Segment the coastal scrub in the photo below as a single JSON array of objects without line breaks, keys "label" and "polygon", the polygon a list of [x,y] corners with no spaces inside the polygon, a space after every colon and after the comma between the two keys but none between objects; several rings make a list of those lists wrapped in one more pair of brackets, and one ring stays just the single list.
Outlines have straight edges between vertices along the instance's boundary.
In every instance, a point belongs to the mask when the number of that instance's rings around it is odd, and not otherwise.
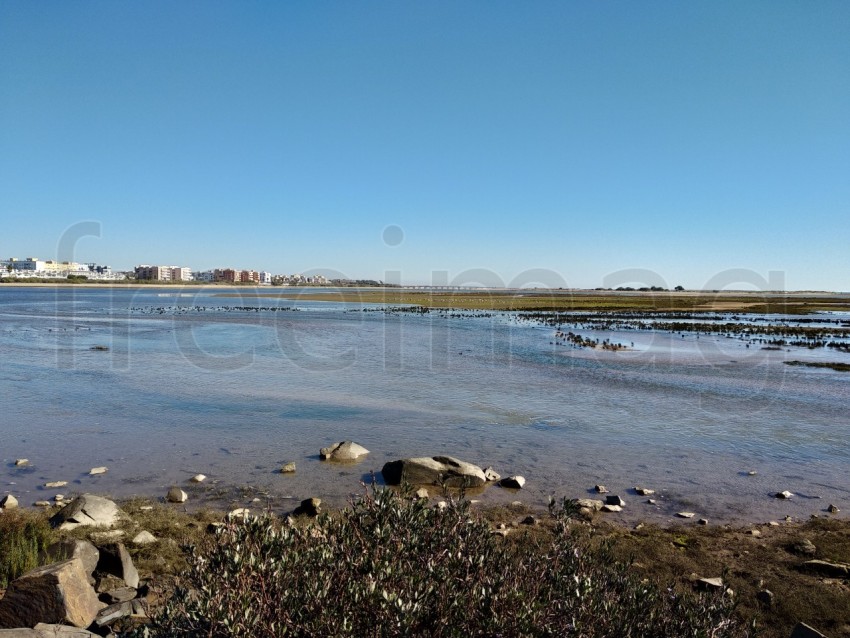
[{"label": "coastal scrub", "polygon": [[602,544],[591,547],[574,529],[571,501],[553,510],[555,529],[550,537],[516,532],[514,539],[496,535],[462,498],[440,509],[393,491],[373,488],[337,515],[323,515],[305,525],[268,516],[228,521],[214,536],[193,548],[188,571],[168,602],[138,634],[152,637],[321,635],[326,636],[457,636],[464,635],[621,637],[625,636],[683,637],[692,636],[739,637],[751,634],[733,615],[733,599],[722,592],[697,594],[639,579]]}]

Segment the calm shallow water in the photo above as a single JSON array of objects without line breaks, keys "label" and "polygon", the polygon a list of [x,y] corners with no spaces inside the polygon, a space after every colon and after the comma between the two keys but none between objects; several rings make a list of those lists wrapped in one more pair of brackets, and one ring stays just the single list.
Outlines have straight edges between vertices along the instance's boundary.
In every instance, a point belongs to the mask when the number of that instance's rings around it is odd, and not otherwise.
[{"label": "calm shallow water", "polygon": [[[552,345],[553,329],[517,320],[512,313],[455,317],[377,311],[355,304],[214,296],[217,290],[36,288],[0,288],[0,453],[7,490],[24,503],[50,497],[57,491],[39,488],[45,481],[69,480],[62,493],[91,491],[119,496],[159,496],[199,471],[211,477],[192,499],[221,486],[255,486],[268,492],[275,511],[291,510],[295,500],[317,495],[333,505],[342,505],[362,479],[397,457],[449,454],[529,480],[521,493],[492,486],[473,497],[492,503],[516,500],[543,506],[549,495],[583,497],[598,482],[628,500],[622,520],[665,520],[684,508],[716,521],[758,521],[823,512],[830,502],[850,511],[850,443],[850,374],[786,366],[784,359],[850,361],[848,354],[800,349],[764,351],[727,338],[647,332],[601,333],[594,336],[635,344],[632,350],[617,352],[573,349]],[[320,462],[318,448],[343,439],[355,439],[373,452],[354,466]],[[658,490],[658,504],[652,507],[630,491],[637,484]],[[295,476],[274,473],[288,460],[298,464]],[[798,496],[781,502],[770,495],[787,488]],[[108,465],[107,475],[87,477],[89,468]],[[25,470],[13,467],[20,456],[32,461]]]}]

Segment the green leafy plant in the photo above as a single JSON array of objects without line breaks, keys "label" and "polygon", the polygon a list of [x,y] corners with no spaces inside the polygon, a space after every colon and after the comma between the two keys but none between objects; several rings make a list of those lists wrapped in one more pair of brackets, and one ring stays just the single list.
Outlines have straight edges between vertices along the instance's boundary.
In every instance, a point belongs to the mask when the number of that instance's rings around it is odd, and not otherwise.
[{"label": "green leafy plant", "polygon": [[16,509],[4,510],[0,516],[0,588],[6,588],[9,582],[26,572],[38,566],[38,554],[52,542],[54,536],[45,515]]}]

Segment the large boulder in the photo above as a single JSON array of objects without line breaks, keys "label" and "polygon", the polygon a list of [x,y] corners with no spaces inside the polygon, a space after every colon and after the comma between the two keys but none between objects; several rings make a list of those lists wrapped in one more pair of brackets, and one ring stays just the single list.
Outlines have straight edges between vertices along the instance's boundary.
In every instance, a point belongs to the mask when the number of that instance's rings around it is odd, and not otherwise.
[{"label": "large boulder", "polygon": [[39,554],[39,559],[42,564],[54,563],[73,558],[80,558],[87,575],[91,575],[97,566],[99,558],[99,550],[90,542],[85,540],[75,539],[65,539],[52,544]]},{"label": "large boulder", "polygon": [[484,472],[479,466],[449,456],[435,456],[433,457],[409,458],[386,463],[382,469],[382,475],[387,484],[397,485],[404,481],[414,485],[444,485],[450,487],[476,487],[484,485],[487,481]]},{"label": "large boulder", "polygon": [[136,589],[139,585],[139,576],[128,551],[122,543],[111,543],[100,547],[100,559],[97,565],[97,571],[115,576],[123,580],[126,585]]},{"label": "large boulder", "polygon": [[343,441],[324,448],[320,448],[320,455],[323,460],[346,461],[351,461],[356,460],[369,453],[369,450],[354,442],[350,441]]},{"label": "large boulder", "polygon": [[39,623],[50,623],[71,625],[75,627],[88,627],[105,605],[99,601],[96,593],[89,583],[82,562],[78,557],[69,560],[38,568],[29,572],[12,582],[0,603],[0,628],[34,627]]},{"label": "large boulder", "polygon": [[114,502],[106,498],[90,494],[83,494],[72,501],[55,514],[50,520],[51,526],[62,530],[70,530],[82,526],[110,527],[119,521],[122,513]]}]

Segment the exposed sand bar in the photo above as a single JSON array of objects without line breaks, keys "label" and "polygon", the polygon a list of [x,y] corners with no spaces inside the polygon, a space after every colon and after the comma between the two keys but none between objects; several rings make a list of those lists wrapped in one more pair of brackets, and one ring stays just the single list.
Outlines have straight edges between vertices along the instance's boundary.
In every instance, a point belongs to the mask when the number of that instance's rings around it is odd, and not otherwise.
[{"label": "exposed sand bar", "polygon": [[850,311],[850,293],[813,293],[803,292],[783,293],[765,292],[664,292],[533,290],[416,291],[386,288],[382,289],[331,289],[319,292],[314,289],[280,291],[223,292],[216,296],[227,297],[250,297],[371,304],[410,305],[426,307],[470,310],[583,311],[643,311],[724,312],[802,314],[819,311]]},{"label": "exposed sand bar", "polygon": [[436,308],[475,310],[577,311],[710,312],[801,314],[822,311],[837,311],[850,312],[850,293],[814,291],[769,292],[749,291],[643,291],[508,289],[437,290],[400,288],[336,288],[296,287],[274,288],[251,286],[181,283],[138,284],[134,282],[74,283],[63,282],[47,283],[2,282],[0,290],[7,287],[56,287],[161,289],[208,293],[217,290],[216,296],[235,298],[265,298],[371,304],[408,305]]}]

